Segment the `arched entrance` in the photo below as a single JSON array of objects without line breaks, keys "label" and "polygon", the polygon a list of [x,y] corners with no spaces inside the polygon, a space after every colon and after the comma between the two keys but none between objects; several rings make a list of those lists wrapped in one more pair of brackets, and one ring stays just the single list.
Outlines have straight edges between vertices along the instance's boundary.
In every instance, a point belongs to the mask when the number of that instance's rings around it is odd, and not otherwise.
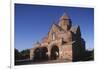
[{"label": "arched entrance", "polygon": [[36,48],[34,52],[34,59],[33,57],[34,61],[40,60],[41,54],[41,49],[40,48]]},{"label": "arched entrance", "polygon": [[48,55],[47,54],[48,50],[47,47],[42,47],[41,50],[42,55],[41,58],[43,60],[48,60]]},{"label": "arched entrance", "polygon": [[39,47],[41,48],[36,48],[34,52],[34,61],[38,61],[47,60],[48,58],[48,54],[47,56],[48,49],[45,47]]},{"label": "arched entrance", "polygon": [[50,55],[51,60],[56,60],[59,56],[59,49],[55,44],[53,47],[52,45],[51,52],[51,57]]}]

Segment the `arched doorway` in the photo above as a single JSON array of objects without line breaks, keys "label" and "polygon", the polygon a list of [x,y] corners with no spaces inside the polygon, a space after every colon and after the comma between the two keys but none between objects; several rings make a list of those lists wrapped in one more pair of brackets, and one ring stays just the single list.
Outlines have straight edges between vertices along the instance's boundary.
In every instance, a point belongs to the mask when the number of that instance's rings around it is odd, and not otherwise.
[{"label": "arched doorway", "polygon": [[51,60],[56,60],[59,56],[59,49],[55,44],[53,47],[52,45],[51,52],[51,57],[50,55]]},{"label": "arched doorway", "polygon": [[36,61],[40,60],[41,56],[41,49],[40,48],[36,48],[34,52],[34,59],[33,57],[34,61]]},{"label": "arched doorway", "polygon": [[47,47],[42,47],[41,50],[42,55],[41,58],[43,60],[48,60],[48,55],[47,54],[48,50]]},{"label": "arched doorway", "polygon": [[48,58],[48,54],[47,56],[48,49],[45,47],[39,47],[41,48],[36,48],[34,52],[34,61],[38,61],[47,60]]}]

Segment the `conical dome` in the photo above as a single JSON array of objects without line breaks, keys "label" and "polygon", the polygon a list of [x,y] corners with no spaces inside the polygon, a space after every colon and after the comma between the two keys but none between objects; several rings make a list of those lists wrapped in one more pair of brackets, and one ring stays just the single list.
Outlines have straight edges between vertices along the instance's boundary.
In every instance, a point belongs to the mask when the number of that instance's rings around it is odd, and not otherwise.
[{"label": "conical dome", "polygon": [[62,29],[67,30],[69,30],[71,26],[71,20],[69,16],[65,13],[61,16],[61,17],[59,21],[59,25]]},{"label": "conical dome", "polygon": [[65,12],[60,18],[60,20],[66,19],[70,19],[70,18]]}]

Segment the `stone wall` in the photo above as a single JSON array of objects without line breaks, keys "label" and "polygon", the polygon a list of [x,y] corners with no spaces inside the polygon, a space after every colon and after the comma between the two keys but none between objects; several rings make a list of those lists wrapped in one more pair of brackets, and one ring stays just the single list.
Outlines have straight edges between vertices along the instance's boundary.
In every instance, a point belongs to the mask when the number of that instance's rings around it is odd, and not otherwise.
[{"label": "stone wall", "polygon": [[[65,60],[76,61],[80,61],[82,58],[82,54],[84,54],[85,46],[85,42],[81,37],[81,31],[79,26],[76,27],[72,26],[72,22],[70,18],[69,17],[68,15],[67,17],[65,13],[62,17],[61,15],[60,22],[59,20],[58,24],[53,24],[50,29],[47,36],[44,38],[42,42],[34,47],[35,48],[30,49],[30,60],[34,60],[34,58],[37,54],[40,58],[38,59],[45,58],[46,58],[46,61],[48,56],[48,60],[59,60],[57,59],[61,60]],[[47,51],[44,51],[45,50]]]}]

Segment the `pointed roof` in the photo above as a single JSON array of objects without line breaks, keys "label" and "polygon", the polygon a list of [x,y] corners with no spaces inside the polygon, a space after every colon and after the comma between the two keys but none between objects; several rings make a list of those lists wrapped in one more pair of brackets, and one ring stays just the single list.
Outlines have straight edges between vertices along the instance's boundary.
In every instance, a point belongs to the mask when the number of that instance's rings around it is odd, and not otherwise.
[{"label": "pointed roof", "polygon": [[63,30],[60,26],[54,23],[52,26],[52,29],[54,27],[58,29],[59,30]]},{"label": "pointed roof", "polygon": [[59,25],[55,24],[56,27],[61,31],[61,30],[64,31]]},{"label": "pointed roof", "polygon": [[48,33],[49,34],[52,29],[52,28],[56,28],[61,31],[64,31],[60,26],[55,23],[53,23]]},{"label": "pointed roof", "polygon": [[66,19],[70,19],[71,18],[67,15],[69,14],[64,13],[60,18],[60,20]]}]

